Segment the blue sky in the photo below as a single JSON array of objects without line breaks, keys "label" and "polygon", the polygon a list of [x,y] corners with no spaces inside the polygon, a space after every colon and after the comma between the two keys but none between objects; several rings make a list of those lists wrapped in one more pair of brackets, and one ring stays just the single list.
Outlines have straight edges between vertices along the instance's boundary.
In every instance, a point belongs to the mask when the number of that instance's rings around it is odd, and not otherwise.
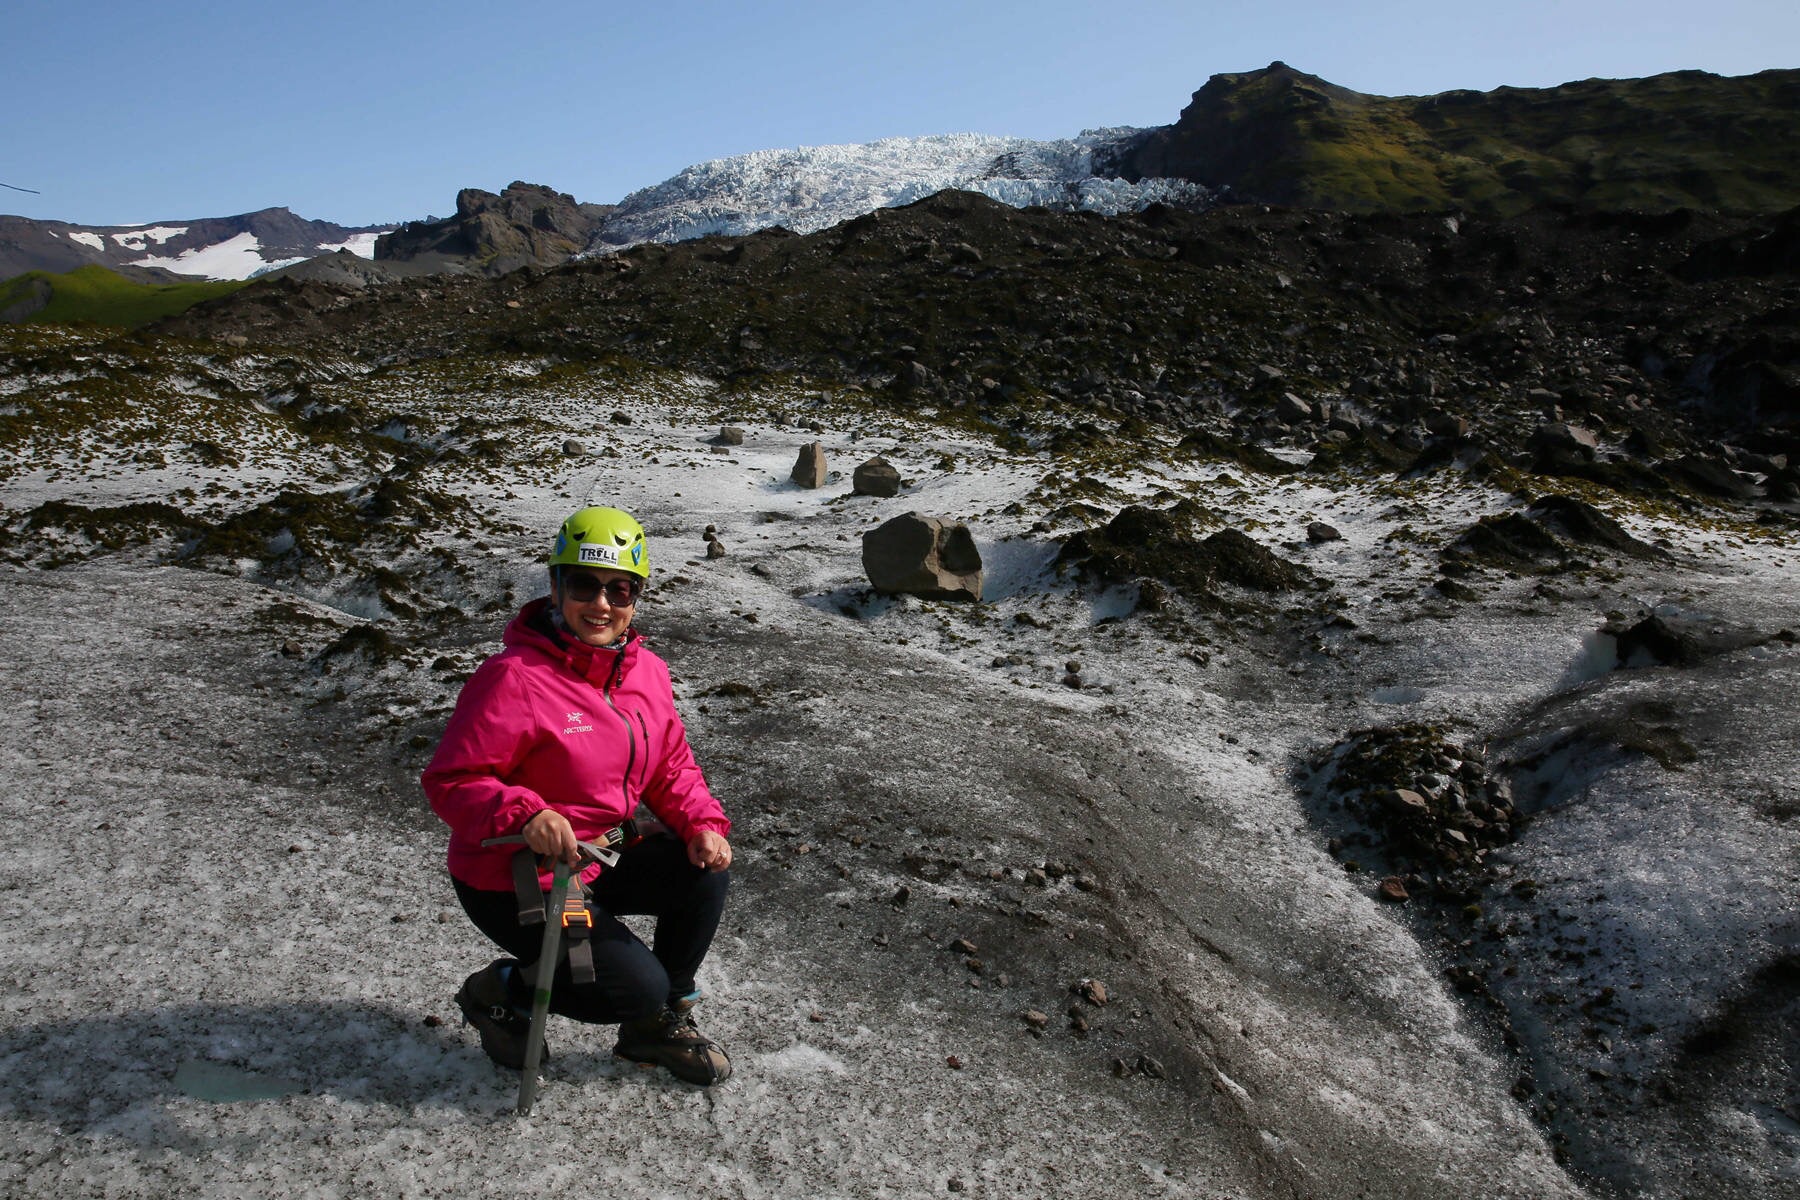
[{"label": "blue sky", "polygon": [[460,187],[499,189],[516,178],[549,185],[587,201],[610,202],[701,160],[762,149],[953,132],[1060,138],[1095,126],[1168,124],[1212,73],[1255,70],[1277,59],[1355,90],[1392,96],[1507,85],[1536,88],[1587,77],[1632,77],[1691,67],[1731,75],[1800,65],[1800,5],[1790,0],[1645,0],[1325,3],[1318,0],[1179,4],[1162,0],[860,3],[668,1],[649,5],[558,0],[508,7],[463,0],[213,4],[11,0],[0,33],[8,79],[8,111],[0,141],[0,182],[40,194],[0,189],[0,212],[100,225],[228,215],[273,206],[353,226],[448,214]]}]

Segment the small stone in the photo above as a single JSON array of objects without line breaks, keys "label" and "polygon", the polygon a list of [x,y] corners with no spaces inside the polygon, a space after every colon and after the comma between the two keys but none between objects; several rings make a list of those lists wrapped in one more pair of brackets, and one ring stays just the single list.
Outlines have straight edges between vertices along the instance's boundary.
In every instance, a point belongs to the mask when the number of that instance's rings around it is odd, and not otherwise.
[{"label": "small stone", "polygon": [[816,1009],[812,1009],[808,1015],[808,1020],[813,1023],[822,1023],[826,1020],[823,1013]]},{"label": "small stone", "polygon": [[947,1190],[953,1192],[961,1192],[965,1190],[965,1182],[959,1178],[953,1177],[947,1180],[946,1185]]},{"label": "small stone", "polygon": [[283,657],[297,658],[302,656],[303,650],[298,643],[292,640],[287,640],[281,644],[279,651]]},{"label": "small stone", "polygon": [[946,1057],[946,1064],[950,1069],[957,1070],[963,1069],[964,1065],[964,1060],[959,1056],[953,1054]]},{"label": "small stone", "polygon": [[620,425],[628,425],[632,424],[632,419],[629,414],[620,411],[616,411],[611,414],[610,419],[612,423]]},{"label": "small stone", "polygon": [[1037,1029],[1043,1029],[1047,1027],[1050,1019],[1048,1015],[1038,1010],[1032,1009],[1024,1012],[1022,1018],[1028,1026]]},{"label": "small stone", "polygon": [[1430,812],[1430,806],[1425,797],[1418,792],[1410,789],[1394,789],[1388,794],[1389,802],[1400,809],[1422,814]]},{"label": "small stone", "polygon": [[1311,522],[1307,528],[1308,540],[1315,544],[1320,544],[1340,540],[1342,536],[1341,532],[1331,525],[1321,522]]},{"label": "small stone", "polygon": [[721,446],[736,446],[744,444],[745,431],[740,427],[723,426],[713,440],[717,444]]},{"label": "small stone", "polygon": [[1138,1072],[1150,1078],[1167,1079],[1167,1070],[1161,1062],[1148,1054],[1139,1054],[1136,1064]]},{"label": "small stone", "polygon": [[1096,1006],[1104,1006],[1108,1001],[1108,992],[1103,982],[1095,979],[1082,979],[1072,986],[1072,990],[1084,1000]]},{"label": "small stone", "polygon": [[564,441],[562,445],[562,451],[565,456],[572,457],[584,457],[587,452],[583,444],[578,440],[571,438]]},{"label": "small stone", "polygon": [[894,906],[898,907],[906,905],[910,899],[911,893],[909,887],[902,885],[896,891],[891,898],[891,902]]},{"label": "small stone", "polygon": [[960,938],[953,942],[951,948],[954,952],[966,955],[977,953],[977,948],[976,944],[967,939]]},{"label": "small stone", "polygon": [[1291,391],[1283,394],[1276,404],[1276,414],[1279,419],[1290,424],[1300,424],[1310,422],[1315,418],[1315,413],[1311,405]]},{"label": "small stone", "polygon": [[433,1028],[441,1027],[444,1023],[442,1018],[434,1014],[424,1016],[422,1022],[425,1026]]},{"label": "small stone", "polygon": [[1129,1076],[1133,1069],[1123,1057],[1114,1057],[1111,1061],[1112,1073],[1117,1077],[1123,1078]]},{"label": "small stone", "polygon": [[1402,879],[1397,876],[1390,876],[1382,879],[1378,886],[1378,895],[1384,900],[1397,903],[1409,900],[1410,896]]},{"label": "small stone", "polygon": [[304,848],[298,844],[293,844],[288,847],[288,853],[293,854],[302,853]]},{"label": "small stone", "polygon": [[715,560],[725,558],[727,553],[724,544],[715,538],[707,542],[706,559]]}]

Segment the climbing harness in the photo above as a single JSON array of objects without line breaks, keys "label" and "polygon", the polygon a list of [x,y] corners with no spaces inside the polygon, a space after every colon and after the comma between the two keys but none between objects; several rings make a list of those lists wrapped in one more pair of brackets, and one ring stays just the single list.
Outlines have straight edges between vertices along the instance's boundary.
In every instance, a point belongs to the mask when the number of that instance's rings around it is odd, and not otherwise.
[{"label": "climbing harness", "polygon": [[530,849],[523,834],[484,840],[482,846],[518,845],[522,848],[513,856],[512,867],[520,926],[545,925],[540,954],[532,968],[533,1003],[516,1111],[522,1116],[529,1115],[535,1099],[553,978],[566,941],[572,980],[577,984],[593,982],[595,977],[590,939],[595,925],[591,889],[580,880],[578,871],[595,862],[610,868],[620,859],[615,847],[633,845],[665,827],[651,817],[629,820],[602,833],[595,842],[578,842],[576,869],[560,859],[554,864],[551,890],[547,899],[540,888],[536,853]]}]

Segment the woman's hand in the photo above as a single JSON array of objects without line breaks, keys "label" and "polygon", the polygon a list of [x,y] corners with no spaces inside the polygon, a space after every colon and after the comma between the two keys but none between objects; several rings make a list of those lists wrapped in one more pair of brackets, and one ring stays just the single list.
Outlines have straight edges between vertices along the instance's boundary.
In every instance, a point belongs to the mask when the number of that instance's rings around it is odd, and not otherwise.
[{"label": "woman's hand", "polygon": [[559,859],[572,867],[579,864],[578,840],[570,824],[564,816],[555,810],[546,808],[529,819],[522,830],[529,848],[539,855],[554,860]]},{"label": "woman's hand", "polygon": [[690,861],[697,867],[715,872],[723,871],[728,868],[732,860],[732,850],[727,840],[717,832],[703,831],[698,833],[688,842],[687,851]]}]

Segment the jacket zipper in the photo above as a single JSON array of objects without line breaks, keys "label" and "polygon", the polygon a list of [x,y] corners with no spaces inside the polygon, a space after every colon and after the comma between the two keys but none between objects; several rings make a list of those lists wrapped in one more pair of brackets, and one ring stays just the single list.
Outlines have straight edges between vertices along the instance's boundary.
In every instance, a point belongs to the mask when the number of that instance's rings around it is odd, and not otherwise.
[{"label": "jacket zipper", "polygon": [[647,729],[647,723],[641,710],[633,710],[633,714],[636,718],[639,729],[642,733],[646,752],[645,762],[642,771],[643,777],[640,781],[640,787],[646,786],[650,759],[649,751],[650,745],[650,740]]},{"label": "jacket zipper", "polygon": [[622,675],[624,651],[616,653],[614,664],[607,680],[601,687],[602,696],[609,707],[625,726],[628,739],[628,756],[626,768],[622,777],[621,792],[628,811],[635,808],[630,791],[631,776],[636,757],[636,731],[629,716],[618,707],[613,698],[612,692]]}]

